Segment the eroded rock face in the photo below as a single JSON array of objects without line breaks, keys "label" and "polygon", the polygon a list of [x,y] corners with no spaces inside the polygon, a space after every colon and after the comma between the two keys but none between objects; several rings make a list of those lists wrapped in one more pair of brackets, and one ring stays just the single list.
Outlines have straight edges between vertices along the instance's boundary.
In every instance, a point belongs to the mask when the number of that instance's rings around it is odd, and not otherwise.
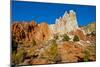
[{"label": "eroded rock face", "polygon": [[95,32],[96,30],[96,23],[94,22],[91,23],[85,26],[83,26],[84,31],[88,34],[92,33],[90,32]]},{"label": "eroded rock face", "polygon": [[[91,61],[95,61],[96,56],[95,55],[95,47],[93,45],[87,46],[88,45],[84,46],[80,45],[80,44],[73,42],[63,42],[59,45],[58,46],[58,52],[60,55],[62,61],[60,62],[82,62],[87,60],[89,61],[93,60]],[[84,45],[85,45],[85,44],[84,43]]]},{"label": "eroded rock face", "polygon": [[72,33],[74,34],[72,35],[77,35],[78,36],[80,40],[86,41],[86,36],[82,30],[83,29],[78,29]]},{"label": "eroded rock face", "polygon": [[56,19],[55,24],[53,27],[53,30],[51,25],[51,28],[53,31],[54,29],[54,32],[60,33],[64,33],[74,31],[77,29],[78,29],[78,24],[76,16],[76,13],[72,10],[70,10],[69,13],[65,12],[62,18],[61,16],[60,18]]},{"label": "eroded rock face", "polygon": [[35,36],[36,39],[41,40],[47,40],[50,36],[50,31],[48,25],[49,24],[47,24],[43,22],[44,23],[38,24],[38,27],[34,30],[36,31]]},{"label": "eroded rock face", "polygon": [[[19,65],[22,61],[23,64],[44,64],[55,63],[59,63],[66,62],[64,63],[71,62],[78,62],[83,61],[81,62],[88,61],[95,61],[96,59],[96,53],[95,49],[96,47],[95,45],[96,41],[96,37],[94,33],[92,33],[88,35],[86,34],[88,33],[84,32],[84,28],[78,27],[77,21],[76,14],[75,12],[71,10],[69,13],[65,12],[64,16],[57,19],[55,24],[49,25],[47,23],[43,22],[39,23],[41,24],[36,24],[36,22],[35,21],[27,22],[21,22],[13,23],[12,26],[12,41],[13,41],[12,45],[14,46],[14,50],[13,52],[14,56],[13,63],[15,63],[17,61]],[[75,34],[79,38],[80,39],[75,41],[74,38]],[[95,30],[92,30],[92,26],[96,27],[93,25],[91,25],[89,30],[91,30],[90,32]],[[15,56],[18,55],[19,53],[19,56]],[[85,29],[88,30],[88,29],[89,28]],[[21,61],[21,62],[18,61],[22,60]],[[65,35],[67,36],[62,36]],[[69,36],[69,41],[68,39]],[[16,52],[18,53],[15,53]]]},{"label": "eroded rock face", "polygon": [[34,39],[37,40],[47,40],[49,38],[50,34],[48,26],[46,23],[36,24],[33,20],[32,22],[28,22],[24,23],[20,22],[22,23],[16,23],[12,24],[12,37],[17,40],[19,41],[24,40],[29,40],[30,41]]},{"label": "eroded rock face", "polygon": [[58,51],[61,56],[62,63],[63,62],[78,62],[80,59],[81,58],[85,57],[84,56],[82,52],[83,50],[81,46],[77,44],[77,45],[73,42],[62,42],[62,44],[58,45],[58,50],[60,51]]}]

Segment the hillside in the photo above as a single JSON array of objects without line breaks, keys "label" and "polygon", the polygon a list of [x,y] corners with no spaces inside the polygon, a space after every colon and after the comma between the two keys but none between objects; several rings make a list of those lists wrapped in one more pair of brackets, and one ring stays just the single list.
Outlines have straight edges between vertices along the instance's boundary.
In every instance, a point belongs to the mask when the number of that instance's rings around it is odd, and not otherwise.
[{"label": "hillside", "polygon": [[[57,19],[56,18],[55,24],[49,25],[48,26],[47,22],[42,22],[39,24],[36,23],[36,21],[26,22],[20,22],[12,23],[12,64],[23,65],[29,65],[34,64],[32,65],[41,64],[45,64],[62,63],[79,62],[95,61],[96,59],[96,35],[93,35],[92,32],[95,31],[95,23],[93,23],[83,27],[79,27],[78,24],[76,16],[76,13],[72,10],[71,10],[67,13],[66,11],[63,16]],[[90,33],[92,34],[89,34]]]},{"label": "hillside", "polygon": [[96,32],[96,24],[97,23],[93,22],[85,26],[83,26],[83,27],[86,33],[89,34],[92,32]]}]

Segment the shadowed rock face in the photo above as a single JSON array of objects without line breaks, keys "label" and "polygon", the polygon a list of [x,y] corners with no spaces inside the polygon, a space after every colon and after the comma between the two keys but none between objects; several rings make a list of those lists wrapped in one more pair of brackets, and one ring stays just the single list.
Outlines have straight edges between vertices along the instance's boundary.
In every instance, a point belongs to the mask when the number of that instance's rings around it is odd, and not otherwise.
[{"label": "shadowed rock face", "polygon": [[20,23],[16,23],[12,24],[12,37],[17,40],[19,41],[24,40],[29,40],[29,41],[34,39],[37,40],[47,40],[49,38],[50,34],[48,26],[46,23],[36,24],[33,20],[32,22],[28,22],[22,23],[18,22]]}]

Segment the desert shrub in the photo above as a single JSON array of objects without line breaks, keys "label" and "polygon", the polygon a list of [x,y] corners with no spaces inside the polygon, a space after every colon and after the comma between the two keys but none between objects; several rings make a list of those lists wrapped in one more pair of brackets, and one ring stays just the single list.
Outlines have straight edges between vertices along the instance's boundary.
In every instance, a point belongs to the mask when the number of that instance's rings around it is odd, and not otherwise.
[{"label": "desert shrub", "polygon": [[56,44],[52,44],[50,47],[50,52],[49,59],[53,61],[54,61],[55,57],[56,59],[57,53],[57,45]]},{"label": "desert shrub", "polygon": [[79,38],[76,34],[73,39],[73,41],[79,41]]},{"label": "desert shrub", "polygon": [[19,64],[23,62],[25,54],[23,50],[19,50],[19,51],[16,52],[18,53],[13,52],[12,57],[12,62],[15,64]]},{"label": "desert shrub", "polygon": [[16,51],[18,46],[18,43],[14,40],[12,40],[12,51]]},{"label": "desert shrub", "polygon": [[32,45],[35,46],[36,44],[36,42],[33,38],[32,43]]},{"label": "desert shrub", "polygon": [[57,54],[57,45],[55,41],[56,40],[52,40],[52,41],[47,49],[46,48],[43,54],[42,53],[42,58],[48,59],[48,61],[53,62],[55,62],[58,52]]},{"label": "desert shrub", "polygon": [[84,52],[85,55],[84,56],[83,60],[84,62],[88,62],[89,60],[89,56],[90,54],[88,50],[86,49]]},{"label": "desert shrub", "polygon": [[70,39],[68,35],[66,34],[64,34],[63,37],[63,39],[61,40],[65,41],[69,41]]},{"label": "desert shrub", "polygon": [[91,33],[87,34],[87,36],[96,36],[96,31],[92,31]]},{"label": "desert shrub", "polygon": [[[96,58],[95,59],[96,55],[96,48],[95,50],[96,46],[92,45],[88,46],[87,46],[84,51],[84,55],[85,53],[84,58],[84,60],[83,58],[84,62],[91,61],[95,60]],[[91,57],[92,57],[92,58],[91,59]]]},{"label": "desert shrub", "polygon": [[14,50],[12,53],[12,62],[16,62],[15,61],[16,52]]},{"label": "desert shrub", "polygon": [[96,32],[94,31],[92,32],[91,33],[92,36],[96,36]]}]

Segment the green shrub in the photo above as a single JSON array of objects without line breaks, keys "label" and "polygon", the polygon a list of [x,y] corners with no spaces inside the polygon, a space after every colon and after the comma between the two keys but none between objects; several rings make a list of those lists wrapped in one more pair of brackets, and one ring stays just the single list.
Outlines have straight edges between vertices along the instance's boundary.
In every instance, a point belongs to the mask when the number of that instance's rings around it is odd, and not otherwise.
[{"label": "green shrub", "polygon": [[92,32],[91,33],[92,36],[96,36],[96,32],[94,31]]},{"label": "green shrub", "polygon": [[[89,46],[87,46],[84,51],[84,59],[83,57],[84,62],[85,62],[96,59],[95,57],[96,53],[96,48],[95,50],[96,46],[92,45]],[[89,58],[92,57],[91,59]]]},{"label": "green shrub", "polygon": [[79,41],[79,38],[76,34],[73,39],[73,41]]},{"label": "green shrub", "polygon": [[33,38],[32,45],[35,46],[36,44],[36,42]]},{"label": "green shrub", "polygon": [[14,40],[12,40],[12,51],[16,51],[18,46],[18,43]]},{"label": "green shrub", "polygon": [[51,62],[55,62],[58,52],[57,51],[57,45],[55,41],[56,40],[52,40],[52,41],[47,49],[46,48],[43,54],[42,52],[42,56],[41,54],[42,58],[44,58]]},{"label": "green shrub", "polygon": [[13,52],[12,56],[12,60],[14,64],[18,64],[22,63],[23,59],[24,61],[24,55],[25,57],[24,52],[23,50],[19,50],[19,51],[16,52],[18,53]]},{"label": "green shrub", "polygon": [[84,62],[88,62],[89,60],[90,53],[89,50],[86,49],[84,52],[85,55],[84,56],[83,60]]},{"label": "green shrub", "polygon": [[69,41],[70,39],[68,35],[66,34],[64,34],[63,37],[63,39],[61,40],[65,41]]},{"label": "green shrub", "polygon": [[54,61],[57,55],[57,45],[56,44],[52,44],[50,47],[49,58],[49,60]]}]

